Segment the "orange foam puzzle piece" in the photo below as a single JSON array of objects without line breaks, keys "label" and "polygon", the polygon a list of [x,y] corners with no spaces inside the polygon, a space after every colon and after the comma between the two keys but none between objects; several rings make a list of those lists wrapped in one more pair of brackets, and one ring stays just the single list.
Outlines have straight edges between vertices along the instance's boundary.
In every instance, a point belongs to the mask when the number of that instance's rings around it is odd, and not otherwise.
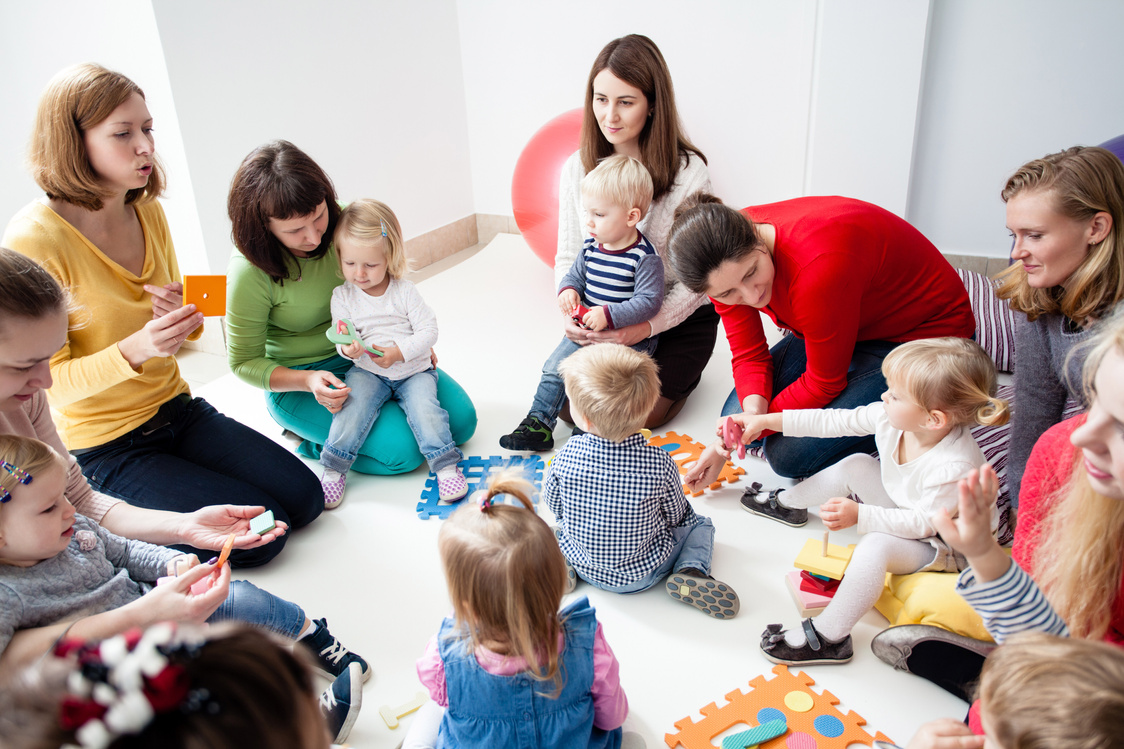
[{"label": "orange foam puzzle piece", "polygon": [[[660,447],[669,453],[676,463],[681,475],[685,475],[690,464],[698,460],[707,446],[697,442],[687,435],[681,435],[673,431],[663,435],[652,436],[649,440],[649,444]],[[736,466],[730,461],[726,461],[717,479],[706,488],[717,490],[722,486],[723,482],[732,483],[736,482],[739,476],[744,475],[744,469]],[[684,486],[684,493],[696,497],[701,495],[704,491],[689,492]]]},{"label": "orange foam puzzle piece", "polygon": [[225,275],[189,275],[184,277],[184,292],[183,296],[184,304],[194,304],[199,312],[206,316],[224,316],[226,311],[226,284],[227,280]]},{"label": "orange foam puzzle piece", "polygon": [[669,749],[713,749],[712,738],[741,723],[754,727],[767,720],[782,717],[787,720],[788,732],[759,745],[761,749],[784,749],[790,740],[801,734],[814,738],[814,743],[806,744],[821,749],[842,749],[855,743],[871,746],[875,740],[891,742],[890,738],[878,731],[873,737],[861,728],[867,721],[852,710],[845,715],[834,708],[840,701],[826,689],[820,695],[809,688],[816,682],[803,671],[793,675],[785,665],[775,665],[772,670],[776,677],[768,681],[763,674],[749,681],[750,691],[745,693],[736,689],[724,695],[727,703],[720,708],[714,701],[701,708],[702,720],[696,722],[689,716],[675,722],[678,732],[665,734],[665,741]]}]

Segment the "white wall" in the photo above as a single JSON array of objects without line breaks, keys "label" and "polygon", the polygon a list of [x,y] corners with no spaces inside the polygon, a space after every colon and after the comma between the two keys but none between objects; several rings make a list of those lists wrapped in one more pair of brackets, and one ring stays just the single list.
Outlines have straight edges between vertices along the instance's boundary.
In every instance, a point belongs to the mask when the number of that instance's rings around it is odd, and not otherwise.
[{"label": "white wall", "polygon": [[1124,3],[1113,0],[939,0],[934,6],[915,165],[907,217],[945,252],[994,256],[1004,256],[1010,248],[1000,191],[1011,173],[1028,160],[1074,145],[1096,145],[1124,132],[1124,97],[1120,71],[1124,71]]},{"label": "white wall", "polygon": [[333,179],[341,200],[369,197],[383,200],[395,210],[409,238],[474,213],[456,8],[453,0],[414,0],[409,3],[356,0],[310,3],[299,0],[152,0],[170,76],[176,95],[209,257],[216,272],[224,272],[231,249],[226,197],[234,171],[249,151],[268,140],[287,138],[312,156]]},{"label": "white wall", "polygon": [[93,3],[83,0],[52,0],[48,2],[4,2],[0,8],[0,101],[4,101],[4,116],[0,118],[0,224],[5,224],[20,208],[43,195],[25,169],[24,158],[40,94],[54,74],[66,66],[82,62],[96,62],[127,75],[145,91],[147,103],[154,120],[157,150],[168,172],[168,187],[163,201],[183,273],[204,273],[208,268],[191,179],[170,84],[149,0],[116,0]]}]

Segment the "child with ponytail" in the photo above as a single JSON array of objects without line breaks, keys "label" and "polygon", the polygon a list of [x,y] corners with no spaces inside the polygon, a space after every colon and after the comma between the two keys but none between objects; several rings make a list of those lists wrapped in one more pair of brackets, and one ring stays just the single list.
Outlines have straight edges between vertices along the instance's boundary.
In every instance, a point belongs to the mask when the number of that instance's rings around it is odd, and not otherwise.
[{"label": "child with ponytail", "polygon": [[[531,483],[511,473],[500,473],[446,521],[439,534],[439,549],[454,610],[428,645],[418,664],[419,677],[433,698],[416,717],[403,747],[619,747],[628,704],[620,684],[618,663],[585,596],[558,610],[568,581],[566,563],[551,528],[533,511]],[[502,494],[519,503],[505,504]]]},{"label": "child with ponytail", "polygon": [[[969,429],[973,424],[1002,425],[1010,417],[1006,402],[994,397],[996,382],[995,366],[981,347],[969,339],[949,337],[912,341],[898,346],[884,359],[882,370],[889,387],[880,401],[854,409],[790,410],[764,415],[734,415],[744,428],[743,441],[748,444],[767,429],[802,438],[874,435],[880,459],[864,454],[851,455],[792,488],[759,495],[749,493],[740,500],[745,510],[796,527],[806,524],[809,507],[820,506],[821,519],[830,531],[856,526],[862,537],[832,601],[816,620],[806,619],[801,628],[790,632],[773,623],[763,633],[761,648],[771,661],[790,664],[843,663],[852,659],[851,628],[874,604],[883,589],[885,573],[908,574],[919,571],[951,571],[965,568],[965,559],[942,541],[930,520],[938,510],[957,511],[958,482],[986,462]],[[990,526],[994,535],[997,518],[993,505]],[[710,449],[725,451],[720,442]]]}]

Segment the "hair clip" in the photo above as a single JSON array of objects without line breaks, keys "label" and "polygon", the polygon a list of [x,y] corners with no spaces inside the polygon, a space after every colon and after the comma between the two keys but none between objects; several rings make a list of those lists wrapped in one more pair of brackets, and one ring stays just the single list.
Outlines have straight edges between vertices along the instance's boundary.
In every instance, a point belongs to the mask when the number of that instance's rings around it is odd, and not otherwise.
[{"label": "hair clip", "polygon": [[[22,469],[6,461],[0,460],[0,468],[4,469],[16,479],[21,484],[26,485],[32,482],[33,477]],[[11,495],[8,489],[0,484],[0,503],[6,503],[11,499]]]},{"label": "hair clip", "polygon": [[385,222],[380,219],[380,224],[381,234],[384,238],[388,236]]}]

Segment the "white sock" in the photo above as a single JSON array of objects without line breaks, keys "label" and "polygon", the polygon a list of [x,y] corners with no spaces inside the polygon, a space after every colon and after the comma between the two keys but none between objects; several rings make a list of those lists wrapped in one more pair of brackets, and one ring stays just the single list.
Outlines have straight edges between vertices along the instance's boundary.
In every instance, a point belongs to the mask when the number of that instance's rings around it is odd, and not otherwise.
[{"label": "white sock", "polygon": [[319,629],[319,625],[313,620],[309,620],[310,622],[309,627],[302,633],[297,636],[296,641],[300,641],[313,634]]},{"label": "white sock", "polygon": [[438,470],[436,474],[438,480],[449,479],[454,478],[457,474],[458,467],[455,465],[447,466]]},{"label": "white sock", "polygon": [[325,468],[322,480],[332,482],[338,481],[344,474],[329,468]]}]

